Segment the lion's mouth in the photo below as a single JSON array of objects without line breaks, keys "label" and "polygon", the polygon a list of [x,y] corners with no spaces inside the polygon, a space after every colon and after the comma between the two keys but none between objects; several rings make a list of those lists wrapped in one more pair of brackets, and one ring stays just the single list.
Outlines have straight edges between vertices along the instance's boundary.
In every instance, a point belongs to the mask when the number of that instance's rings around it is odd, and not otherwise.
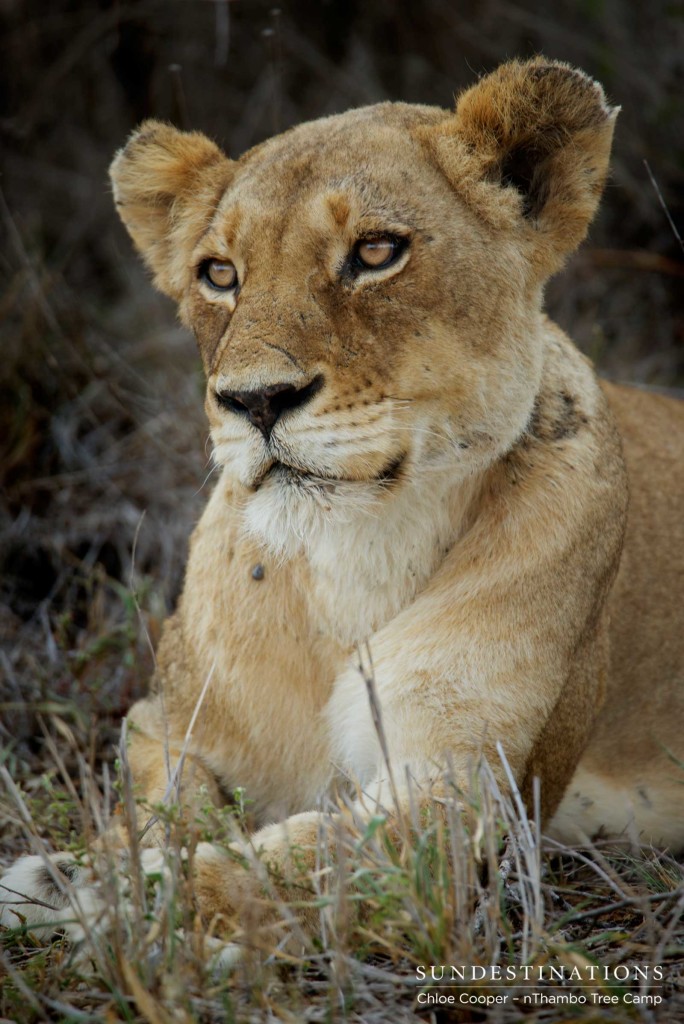
[{"label": "lion's mouth", "polygon": [[399,479],[407,455],[403,451],[399,456],[394,458],[377,475],[362,478],[330,474],[316,470],[308,469],[277,459],[273,461],[254,484],[254,490],[258,490],[263,484],[270,480],[276,480],[295,485],[317,485],[322,489],[329,491],[334,490],[336,485],[351,484],[357,485],[362,484],[392,484]]}]

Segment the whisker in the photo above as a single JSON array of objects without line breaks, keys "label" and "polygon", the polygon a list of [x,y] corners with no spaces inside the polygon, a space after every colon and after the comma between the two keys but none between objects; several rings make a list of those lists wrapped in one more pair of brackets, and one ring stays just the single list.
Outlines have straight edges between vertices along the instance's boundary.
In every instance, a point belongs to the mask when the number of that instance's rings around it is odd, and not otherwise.
[{"label": "whisker", "polygon": [[194,497],[201,493],[210,478],[214,473],[222,468],[222,463],[216,463],[210,470],[207,474],[203,482],[200,486],[196,492],[194,492]]}]

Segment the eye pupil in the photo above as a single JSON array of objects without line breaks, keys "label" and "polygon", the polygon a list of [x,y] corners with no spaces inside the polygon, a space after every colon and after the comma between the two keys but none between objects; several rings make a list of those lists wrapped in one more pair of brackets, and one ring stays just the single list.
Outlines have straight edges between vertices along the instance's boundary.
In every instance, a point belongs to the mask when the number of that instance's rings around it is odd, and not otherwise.
[{"label": "eye pupil", "polygon": [[200,276],[203,278],[213,287],[220,290],[228,290],[236,286],[237,280],[237,271],[235,266],[232,262],[227,260],[212,259],[205,262],[200,269]]},{"label": "eye pupil", "polygon": [[399,241],[389,236],[381,236],[379,237],[363,239],[357,243],[355,254],[359,266],[375,269],[383,267],[391,263],[399,250]]}]

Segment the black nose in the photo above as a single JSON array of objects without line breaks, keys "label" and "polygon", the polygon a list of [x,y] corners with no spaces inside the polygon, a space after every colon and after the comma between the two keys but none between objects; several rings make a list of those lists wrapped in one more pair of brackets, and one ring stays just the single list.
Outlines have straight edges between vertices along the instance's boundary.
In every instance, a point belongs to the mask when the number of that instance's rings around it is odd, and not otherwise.
[{"label": "black nose", "polygon": [[323,375],[317,375],[310,383],[302,387],[298,387],[289,382],[276,383],[258,391],[236,391],[222,390],[216,392],[217,401],[222,407],[240,415],[246,416],[253,425],[268,439],[275,424],[283,412],[300,407],[307,403],[323,387]]}]

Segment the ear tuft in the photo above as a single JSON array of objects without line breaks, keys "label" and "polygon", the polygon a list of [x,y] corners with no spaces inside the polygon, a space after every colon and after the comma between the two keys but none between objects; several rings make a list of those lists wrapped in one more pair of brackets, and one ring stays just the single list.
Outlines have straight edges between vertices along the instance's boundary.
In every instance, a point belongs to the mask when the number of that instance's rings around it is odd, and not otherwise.
[{"label": "ear tuft", "polygon": [[584,237],[595,212],[607,172],[613,127],[619,109],[608,106],[602,87],[580,71],[564,63],[547,61],[540,57],[527,62],[510,61],[479,81],[458,98],[455,113],[432,132],[431,145],[440,165],[455,187],[494,226],[512,228],[523,218],[528,228],[534,228],[540,263],[553,272]]},{"label": "ear tuft", "polygon": [[124,147],[116,155],[110,168],[115,205],[138,250],[155,274],[155,282],[160,289],[176,299],[181,295],[187,271],[185,259],[215,211],[216,204],[232,176],[232,163],[210,139],[198,132],[182,132],[163,122],[152,120],[145,122],[133,133]]}]

